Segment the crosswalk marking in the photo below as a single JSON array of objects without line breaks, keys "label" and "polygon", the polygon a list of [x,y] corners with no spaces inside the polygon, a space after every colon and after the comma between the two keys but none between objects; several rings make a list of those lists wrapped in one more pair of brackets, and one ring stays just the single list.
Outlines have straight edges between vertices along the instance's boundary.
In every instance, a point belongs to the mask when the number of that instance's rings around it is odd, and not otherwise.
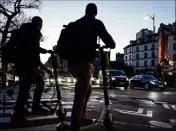
[{"label": "crosswalk marking", "polygon": [[66,118],[67,117],[71,117],[71,112],[67,112]]},{"label": "crosswalk marking", "polygon": [[146,115],[150,117],[152,117],[153,112],[151,110],[147,110],[147,114]]},{"label": "crosswalk marking", "polygon": [[171,105],[171,106],[175,111],[176,109],[176,105]]},{"label": "crosswalk marking", "polygon": [[139,107],[137,113],[143,113],[144,109],[140,108]]},{"label": "crosswalk marking", "polygon": [[170,108],[167,104],[163,104],[164,108],[170,109]]}]

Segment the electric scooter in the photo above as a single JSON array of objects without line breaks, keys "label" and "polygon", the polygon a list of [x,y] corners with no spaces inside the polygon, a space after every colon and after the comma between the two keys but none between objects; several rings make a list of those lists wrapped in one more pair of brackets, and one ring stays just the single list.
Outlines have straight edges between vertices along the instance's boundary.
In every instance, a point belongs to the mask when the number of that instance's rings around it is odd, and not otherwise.
[{"label": "electric scooter", "polygon": [[[45,103],[42,103],[43,105],[49,109],[51,114],[57,113],[56,114],[58,117],[58,121],[61,125],[65,125],[64,121],[65,121],[66,116],[67,112],[65,108],[63,106],[62,102],[61,91],[60,86],[58,80],[58,72],[60,67],[60,63],[59,56],[55,54],[55,52],[53,51],[49,51],[51,52],[47,52],[51,54],[52,63],[53,69],[54,77],[56,84],[57,100],[57,102],[54,108],[51,107]],[[13,119],[13,116],[14,112],[11,116],[12,116]]]},{"label": "electric scooter", "polygon": [[108,92],[107,85],[107,81],[106,72],[105,70],[109,64],[109,58],[107,54],[107,53],[104,52],[104,49],[109,47],[104,46],[100,46],[100,37],[98,40],[99,40],[98,44],[99,43],[97,48],[99,49],[100,53],[100,62],[102,70],[103,82],[104,99],[104,108],[98,121],[97,119],[97,122],[102,122],[103,120],[103,124],[106,129],[111,129],[113,126],[114,120],[112,115],[110,111],[110,105]]},{"label": "electric scooter", "polygon": [[57,99],[57,103],[54,109],[50,108],[52,107],[48,107],[51,111],[56,112],[56,114],[58,117],[58,122],[61,124],[66,124],[64,123],[66,116],[67,112],[65,108],[63,106],[62,102],[61,91],[58,80],[58,71],[60,67],[60,63],[59,56],[54,53],[54,52],[55,51],[51,52],[51,56],[53,69],[54,77],[56,84]]},{"label": "electric scooter", "polygon": [[[105,47],[106,48],[109,48],[105,46],[100,46],[100,39],[98,39],[99,41],[97,45],[97,49],[99,49],[100,53],[100,62],[102,70],[103,79],[103,83],[104,99],[105,105],[103,110],[99,118],[99,119],[94,121],[94,124],[99,123],[103,123],[103,124],[106,130],[107,129],[111,129],[113,126],[114,120],[112,115],[110,111],[110,105],[108,93],[107,84],[106,72],[105,70],[109,63],[109,59],[107,55],[108,54],[104,52]],[[59,125],[57,125],[56,130],[59,131],[68,130],[69,127],[67,123],[67,125],[68,126],[62,127]]]}]

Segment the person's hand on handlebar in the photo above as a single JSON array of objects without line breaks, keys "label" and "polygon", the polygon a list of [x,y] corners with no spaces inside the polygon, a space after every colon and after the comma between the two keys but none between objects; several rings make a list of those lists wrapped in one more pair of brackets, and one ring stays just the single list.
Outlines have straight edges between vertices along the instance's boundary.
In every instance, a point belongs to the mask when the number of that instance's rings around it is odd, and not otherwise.
[{"label": "person's hand on handlebar", "polygon": [[54,52],[51,50],[47,50],[47,54],[48,53],[50,54]]},{"label": "person's hand on handlebar", "polygon": [[47,73],[48,73],[50,78],[54,78],[54,75],[52,71],[48,70],[47,69]]},{"label": "person's hand on handlebar", "polygon": [[109,48],[112,49],[110,47],[105,45],[101,46],[100,44],[97,44],[97,48],[101,48],[105,49]]}]

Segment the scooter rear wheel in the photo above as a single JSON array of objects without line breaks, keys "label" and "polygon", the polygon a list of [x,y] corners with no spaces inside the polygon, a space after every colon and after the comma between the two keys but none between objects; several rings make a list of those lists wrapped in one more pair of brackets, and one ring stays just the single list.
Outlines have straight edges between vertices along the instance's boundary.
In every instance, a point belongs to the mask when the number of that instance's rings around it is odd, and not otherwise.
[{"label": "scooter rear wheel", "polygon": [[58,117],[59,121],[65,121],[66,116],[67,114],[67,110],[63,107],[59,107],[56,112],[56,113]]}]

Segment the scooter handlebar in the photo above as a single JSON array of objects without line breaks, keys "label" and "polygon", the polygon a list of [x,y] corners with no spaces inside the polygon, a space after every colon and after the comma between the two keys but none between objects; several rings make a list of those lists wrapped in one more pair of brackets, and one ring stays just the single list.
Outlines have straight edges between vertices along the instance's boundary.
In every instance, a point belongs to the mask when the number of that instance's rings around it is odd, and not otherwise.
[{"label": "scooter handlebar", "polygon": [[101,46],[99,45],[101,44],[97,44],[97,49],[106,49],[111,47],[105,46],[107,45]]},{"label": "scooter handlebar", "polygon": [[52,54],[56,53],[52,50],[48,50],[47,53]]}]

